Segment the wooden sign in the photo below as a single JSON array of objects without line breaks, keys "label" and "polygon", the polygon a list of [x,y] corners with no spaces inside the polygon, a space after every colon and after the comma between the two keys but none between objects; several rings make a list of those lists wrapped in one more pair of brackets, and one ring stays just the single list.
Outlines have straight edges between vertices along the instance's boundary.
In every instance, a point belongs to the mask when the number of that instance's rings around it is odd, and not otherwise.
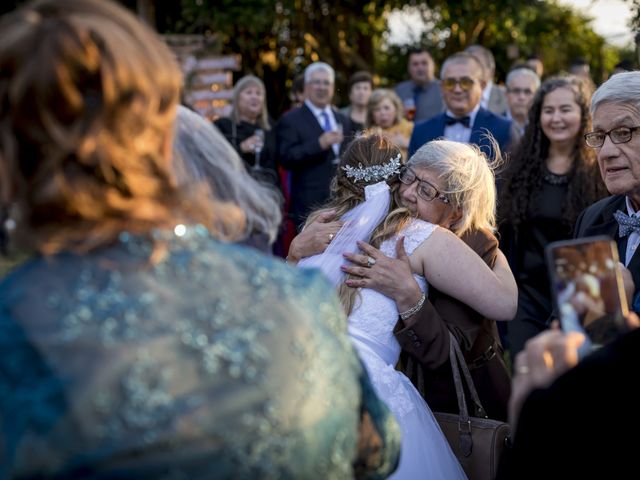
[{"label": "wooden sign", "polygon": [[233,80],[232,71],[239,71],[241,67],[241,56],[237,54],[221,55],[212,54],[206,51],[211,46],[211,42],[202,35],[163,35],[164,39],[176,56],[185,77],[184,98],[195,110],[210,119],[229,115],[231,108],[230,102],[233,94]]},{"label": "wooden sign", "polygon": [[200,89],[198,90],[191,90],[188,96],[192,101],[209,100],[232,100],[233,90],[231,89],[221,90],[217,91],[213,91],[209,89]]},{"label": "wooden sign", "polygon": [[231,72],[219,72],[209,73],[199,72],[194,75],[191,81],[191,83],[195,89],[204,86],[206,87],[215,84],[222,85],[227,87],[232,85],[232,76]]},{"label": "wooden sign", "polygon": [[197,59],[197,63],[196,70],[231,70],[236,71],[240,70],[240,55],[227,55],[223,56],[209,56]]}]

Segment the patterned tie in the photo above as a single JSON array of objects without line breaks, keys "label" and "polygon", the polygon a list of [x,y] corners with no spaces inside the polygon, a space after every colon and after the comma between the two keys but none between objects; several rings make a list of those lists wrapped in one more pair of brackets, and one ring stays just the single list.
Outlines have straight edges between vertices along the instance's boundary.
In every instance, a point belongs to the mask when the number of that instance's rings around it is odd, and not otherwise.
[{"label": "patterned tie", "polygon": [[619,225],[619,234],[620,238],[624,237],[635,231],[636,232],[640,233],[640,218],[634,216],[630,216],[626,214],[619,210],[614,213],[614,217]]},{"label": "patterned tie", "polygon": [[447,126],[450,126],[459,123],[468,128],[470,127],[470,118],[469,116],[459,117],[452,117],[448,115],[445,115],[445,122]]},{"label": "patterned tie", "polygon": [[331,125],[328,113],[325,111],[321,111],[321,115],[323,119],[322,127],[325,132],[330,131],[332,131]]}]

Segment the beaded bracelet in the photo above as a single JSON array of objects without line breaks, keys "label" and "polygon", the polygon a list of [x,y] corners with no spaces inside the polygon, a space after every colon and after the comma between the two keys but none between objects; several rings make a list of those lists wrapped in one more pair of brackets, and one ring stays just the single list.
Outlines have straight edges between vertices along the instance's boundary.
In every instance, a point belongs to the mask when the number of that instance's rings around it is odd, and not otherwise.
[{"label": "beaded bracelet", "polygon": [[405,311],[398,314],[403,321],[409,318],[421,309],[425,301],[426,297],[424,293],[423,293],[416,305]]}]

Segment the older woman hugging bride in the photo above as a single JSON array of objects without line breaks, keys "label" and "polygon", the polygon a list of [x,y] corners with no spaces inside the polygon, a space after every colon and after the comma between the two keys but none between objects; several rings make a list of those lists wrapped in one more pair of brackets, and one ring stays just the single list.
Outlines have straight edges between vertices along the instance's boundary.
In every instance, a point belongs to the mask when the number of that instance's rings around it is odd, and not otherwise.
[{"label": "older woman hugging bride", "polygon": [[[400,466],[392,478],[465,478],[464,473],[439,429],[428,406],[406,376],[394,369],[399,357],[400,347],[393,333],[398,317],[408,319],[419,310],[425,300],[428,284],[456,298],[490,318],[510,319],[515,312],[517,294],[515,282],[504,257],[500,252],[493,271],[454,234],[445,228],[418,219],[407,210],[398,206],[400,182],[411,183],[418,181],[418,208],[433,208],[435,201],[442,214],[457,222],[462,214],[454,208],[448,197],[428,181],[416,178],[412,170],[401,165],[400,149],[382,135],[371,135],[354,140],[343,156],[333,187],[332,198],[328,205],[309,216],[308,224],[313,223],[316,217],[332,212],[343,224],[324,253],[300,260],[300,267],[319,267],[338,289],[344,306],[349,316],[349,334],[369,373],[377,393],[387,403],[399,422],[403,434]],[[387,256],[396,257],[396,241],[401,237],[411,268],[422,293],[417,303],[410,305],[399,303],[371,289],[347,287],[343,254],[358,252],[357,241],[367,241]],[[479,151],[459,143],[442,141],[435,143],[434,155],[464,155],[469,163],[470,181],[493,187],[493,176],[486,159]],[[369,258],[370,266],[376,259]]]}]

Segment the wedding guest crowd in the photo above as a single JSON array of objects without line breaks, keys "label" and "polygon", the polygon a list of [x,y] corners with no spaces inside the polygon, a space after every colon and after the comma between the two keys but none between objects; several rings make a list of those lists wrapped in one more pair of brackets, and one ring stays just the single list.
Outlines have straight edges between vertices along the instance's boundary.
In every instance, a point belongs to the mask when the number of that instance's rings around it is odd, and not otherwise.
[{"label": "wedding guest crowd", "polygon": [[[501,53],[475,43],[437,63],[422,45],[407,52],[407,79],[394,86],[373,71],[337,72],[324,60],[303,61],[291,77],[291,109],[272,119],[267,108],[271,86],[245,68],[236,77],[228,116],[211,120],[179,104],[183,79],[175,58],[161,37],[112,0],[30,0],[0,19],[0,254],[10,255],[19,244],[20,256],[0,282],[0,479],[313,478],[475,478],[441,431],[432,412],[458,413],[459,407],[449,355],[452,340],[459,345],[487,416],[511,423],[512,437],[496,478],[623,477],[634,468],[633,443],[625,440],[638,421],[611,422],[608,414],[634,409],[633,376],[639,359],[640,245],[640,73],[622,62],[595,94],[588,58],[575,58],[574,74],[542,78],[545,64],[536,54],[511,66],[501,86],[495,67]],[[615,340],[593,353],[589,337],[558,330],[544,252],[552,241],[606,234],[618,245],[622,283],[632,311]],[[336,78],[348,80],[348,106],[336,108]],[[595,273],[580,266],[587,282]]]}]

